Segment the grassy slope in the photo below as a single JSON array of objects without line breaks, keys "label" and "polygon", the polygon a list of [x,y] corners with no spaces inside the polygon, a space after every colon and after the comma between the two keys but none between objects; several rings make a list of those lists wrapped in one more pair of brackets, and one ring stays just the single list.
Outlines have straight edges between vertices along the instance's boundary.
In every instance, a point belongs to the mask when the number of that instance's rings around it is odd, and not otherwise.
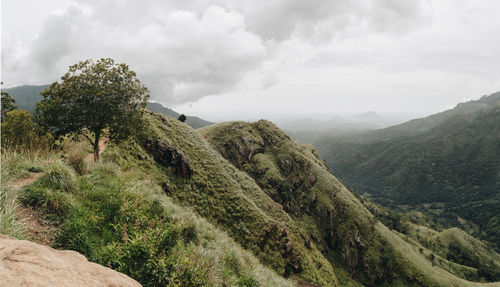
[{"label": "grassy slope", "polygon": [[308,236],[279,205],[269,198],[250,177],[233,166],[206,142],[197,132],[187,125],[169,117],[147,115],[144,130],[140,138],[163,139],[182,151],[188,159],[194,173],[190,179],[179,178],[170,169],[164,168],[154,162],[151,157],[140,145],[128,143],[107,152],[107,158],[116,161],[126,168],[134,169],[139,168],[152,174],[158,183],[168,184],[172,198],[181,205],[189,206],[211,222],[222,228],[235,240],[245,248],[251,250],[263,262],[281,274],[287,276],[295,276],[307,281],[326,286],[334,286],[338,284],[338,280],[331,266],[314,244],[306,245]]},{"label": "grassy slope", "polygon": [[[58,248],[71,249],[81,252],[90,260],[113,268],[137,279],[146,286],[156,286],[176,282],[176,286],[294,286],[296,283],[284,279],[268,268],[264,267],[252,253],[243,249],[224,232],[211,224],[190,209],[176,205],[152,179],[150,175],[130,166],[124,169],[115,164],[109,163],[92,165],[84,176],[76,175],[73,169],[57,159],[61,154],[52,154],[40,156],[2,151],[2,192],[9,192],[11,196],[19,197],[21,202],[37,210],[46,219],[57,226],[54,245]],[[27,223],[18,217],[13,223],[10,217],[20,216],[12,212],[15,207],[2,205],[0,209],[0,225],[8,225],[2,232],[15,236],[29,238],[33,236],[22,231]],[[43,175],[37,181],[18,190],[10,188],[14,184],[29,176],[32,170],[42,171]],[[109,158],[109,153],[118,151],[116,145],[103,154]],[[4,211],[11,213],[8,218],[4,218]]]},{"label": "grassy slope", "polygon": [[[370,142],[360,142],[355,137],[348,139],[328,140],[318,143],[319,148],[335,174],[339,176],[346,183],[362,193],[368,193],[377,201],[386,205],[408,204],[414,208],[430,203],[445,203],[444,209],[435,218],[450,226],[461,226],[458,216],[478,225],[481,229],[474,235],[498,245],[500,236],[499,215],[497,211],[500,207],[500,195],[497,191],[500,187],[500,150],[499,146],[500,138],[500,104],[466,116],[454,116],[442,122],[437,126],[420,134],[389,139],[380,136],[375,138]],[[377,132],[382,135],[392,131],[387,129]],[[426,210],[428,215],[432,214],[430,210]]]},{"label": "grassy slope", "polygon": [[[311,241],[316,243],[329,258],[334,267],[342,266],[359,281],[370,285],[375,284],[446,286],[453,284],[460,286],[475,285],[432,266],[425,257],[415,252],[413,246],[404,241],[384,226],[376,221],[364,207],[328,170],[324,162],[312,146],[299,145],[291,140],[274,125],[266,121],[260,121],[255,123],[233,122],[218,124],[199,130],[220,153],[230,160],[236,166],[254,178],[261,188],[275,201],[281,203],[294,220],[310,235]],[[345,278],[346,273],[336,270],[345,284],[351,279]]]}]

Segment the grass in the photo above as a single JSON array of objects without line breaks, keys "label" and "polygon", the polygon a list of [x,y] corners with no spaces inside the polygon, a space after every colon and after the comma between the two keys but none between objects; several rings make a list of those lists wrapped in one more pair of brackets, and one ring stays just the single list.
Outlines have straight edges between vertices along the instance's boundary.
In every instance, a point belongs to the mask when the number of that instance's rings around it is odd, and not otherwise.
[{"label": "grass", "polygon": [[121,170],[116,164],[105,162],[92,165],[85,176],[77,176],[65,162],[56,161],[44,168],[45,174],[32,184],[26,186],[19,191],[21,202],[38,210],[45,217],[60,226],[53,247],[75,250],[83,254],[90,260],[129,275],[146,286],[170,285],[179,286],[294,286],[293,282],[284,279],[271,270],[265,267],[249,252],[243,249],[224,233],[187,208],[179,206],[166,196],[160,186],[146,174],[138,169]]},{"label": "grass", "polygon": [[19,179],[25,178],[29,176],[30,172],[39,172],[43,170],[42,160],[46,157],[47,153],[43,151],[25,151],[21,152],[11,149],[2,148],[1,161],[1,167],[2,183],[12,182]]},{"label": "grass", "polygon": [[[325,163],[319,156],[315,148],[309,145],[300,145],[294,142],[274,125],[266,120],[252,123],[232,122],[213,125],[199,130],[202,135],[225,157],[241,170],[249,174],[269,196],[281,204],[299,226],[309,234],[321,250],[327,251],[330,264],[336,267],[336,273],[341,282],[351,284],[355,280],[366,285],[423,286],[473,286],[474,283],[458,278],[432,265],[426,257],[418,252],[408,252],[410,246],[398,237],[394,237],[382,224],[378,223],[358,199],[350,192],[329,172]],[[471,271],[464,267],[461,272]]]},{"label": "grass", "polygon": [[[90,165],[85,173],[77,173],[65,162],[53,160],[53,164],[42,166],[40,159],[26,160],[21,157],[9,162],[30,162],[43,168],[45,174],[32,184],[19,191],[19,201],[34,208],[59,227],[54,247],[79,251],[90,260],[130,275],[146,286],[170,285],[179,286],[293,286],[295,278],[321,286],[364,285],[419,286],[481,286],[457,277],[431,264],[428,250],[421,252],[416,247],[419,242],[409,243],[377,221],[356,197],[330,173],[314,148],[297,144],[269,122],[262,121],[252,124],[236,122],[215,125],[198,132],[175,119],[146,114],[144,128],[139,136],[119,144],[109,143],[100,163]],[[171,167],[159,165],[145,148],[146,140],[162,139],[183,152],[194,172],[190,179],[176,175]],[[5,170],[23,170],[15,164]]]},{"label": "grass", "polygon": [[9,235],[21,239],[25,239],[25,225],[23,221],[19,217],[19,215],[16,210],[17,206],[18,206],[16,193],[6,186],[3,183],[0,187],[0,234]]}]

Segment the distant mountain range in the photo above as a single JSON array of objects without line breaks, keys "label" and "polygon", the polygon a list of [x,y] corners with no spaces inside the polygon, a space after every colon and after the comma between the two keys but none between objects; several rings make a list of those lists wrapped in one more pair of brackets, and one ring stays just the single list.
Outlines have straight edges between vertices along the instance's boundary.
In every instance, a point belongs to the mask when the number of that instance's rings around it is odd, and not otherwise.
[{"label": "distant mountain range", "polygon": [[314,142],[333,172],[347,185],[359,192],[370,196],[376,201],[390,207],[417,208],[436,219],[450,225],[461,226],[500,247],[500,148],[500,92],[477,100],[459,104],[455,108],[428,117],[409,121],[392,127],[345,136],[326,136]]},{"label": "distant mountain range", "polygon": [[400,116],[390,116],[380,115],[372,111],[347,117],[337,116],[333,116],[328,119],[314,118],[308,117],[295,119],[286,121],[282,120],[277,123],[282,129],[286,130],[289,135],[300,142],[307,143],[311,143],[316,141],[321,137],[329,134],[344,135],[388,127],[402,122],[408,118],[404,119]]},{"label": "distant mountain range", "polygon": [[[49,85],[24,85],[6,89],[5,90],[16,100],[16,104],[19,109],[27,109],[30,113],[34,113],[35,107],[37,102],[41,99],[40,92],[41,92],[49,87]],[[151,111],[165,115],[175,118],[179,118],[180,114],[158,103],[148,102],[147,106]],[[187,116],[186,123],[192,127],[196,129],[209,125],[213,123],[194,116]]]}]

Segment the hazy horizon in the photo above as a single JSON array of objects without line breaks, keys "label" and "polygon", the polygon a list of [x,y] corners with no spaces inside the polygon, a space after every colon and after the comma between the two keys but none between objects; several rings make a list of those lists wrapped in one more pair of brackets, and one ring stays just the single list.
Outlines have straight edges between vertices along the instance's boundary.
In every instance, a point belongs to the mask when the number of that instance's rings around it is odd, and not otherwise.
[{"label": "hazy horizon", "polygon": [[311,3],[296,0],[256,2],[220,0],[183,2],[154,0],[138,3],[131,1],[116,2],[51,0],[42,2],[2,0],[2,48],[1,79],[6,87],[28,84],[45,84],[57,80],[66,72],[69,65],[88,58],[111,57],[130,66],[152,92],[152,100],[180,112],[215,121],[239,119],[323,118],[361,114],[372,110],[378,114],[410,118],[421,117],[454,107],[457,103],[479,98],[500,90],[500,37],[500,1],[417,1],[375,0],[358,2],[316,0]]}]

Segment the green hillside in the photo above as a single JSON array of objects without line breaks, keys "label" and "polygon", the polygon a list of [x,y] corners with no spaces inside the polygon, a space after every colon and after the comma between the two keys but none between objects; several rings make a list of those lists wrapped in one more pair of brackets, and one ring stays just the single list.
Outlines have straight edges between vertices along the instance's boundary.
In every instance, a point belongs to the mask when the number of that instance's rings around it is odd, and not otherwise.
[{"label": "green hillside", "polygon": [[498,245],[500,241],[500,167],[500,92],[479,100],[458,105],[455,109],[422,119],[412,121],[393,127],[348,137],[332,138],[324,138],[316,144],[332,170],[345,184],[385,205],[403,210],[410,209],[420,209],[440,224],[446,226],[459,226],[484,239]]},{"label": "green hillside", "polygon": [[273,124],[265,120],[253,123],[233,122],[214,125],[200,130],[206,139],[223,155],[237,167],[252,177],[261,188],[265,192],[276,202],[280,203],[295,222],[310,234],[310,241],[318,245],[321,251],[334,267],[342,284],[349,284],[354,279],[357,284],[373,285],[432,286],[457,284],[457,286],[469,284],[439,269],[424,255],[417,252],[417,246],[404,240],[377,221],[355,196],[346,189],[328,170],[324,162],[319,156],[315,148],[309,145],[299,145],[293,141]]},{"label": "green hillside", "polygon": [[[270,122],[260,121],[252,124],[239,122],[224,123],[205,128],[199,132],[173,118],[145,112],[143,125],[138,135],[118,144],[108,142],[100,163],[83,163],[77,158],[87,158],[92,149],[84,142],[61,141],[58,148],[47,154],[21,154],[10,151],[2,153],[2,189],[9,189],[17,196],[20,206],[40,218],[35,225],[40,231],[23,235],[59,248],[79,251],[92,261],[108,266],[131,276],[146,286],[174,284],[178,286],[302,286],[476,286],[483,285],[462,279],[436,265],[410,241],[406,241],[396,232],[390,230],[381,223],[330,173],[314,148],[297,144]],[[37,180],[17,190],[15,186],[37,174]]]}]

